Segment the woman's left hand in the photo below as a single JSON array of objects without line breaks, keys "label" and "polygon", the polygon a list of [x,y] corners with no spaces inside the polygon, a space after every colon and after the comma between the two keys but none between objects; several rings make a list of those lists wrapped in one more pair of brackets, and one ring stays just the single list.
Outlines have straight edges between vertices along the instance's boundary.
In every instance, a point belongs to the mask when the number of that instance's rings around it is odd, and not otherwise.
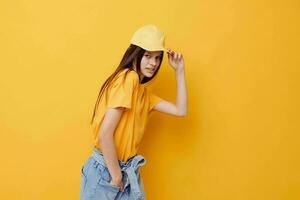
[{"label": "woman's left hand", "polygon": [[168,48],[167,49],[168,61],[171,66],[172,66],[175,71],[180,70],[178,69],[183,69],[184,67],[184,62],[183,55],[181,53],[177,52],[174,51]]}]

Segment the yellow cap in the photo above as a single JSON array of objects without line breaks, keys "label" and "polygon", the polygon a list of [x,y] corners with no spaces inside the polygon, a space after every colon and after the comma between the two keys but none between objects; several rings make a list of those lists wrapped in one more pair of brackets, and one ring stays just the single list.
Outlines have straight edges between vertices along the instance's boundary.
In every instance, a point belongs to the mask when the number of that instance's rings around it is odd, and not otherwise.
[{"label": "yellow cap", "polygon": [[167,50],[164,48],[165,42],[165,37],[162,31],[156,26],[152,24],[148,24],[150,25],[146,25],[138,29],[133,35],[131,39],[131,44],[137,45],[138,46],[146,50],[151,51],[162,51]]}]

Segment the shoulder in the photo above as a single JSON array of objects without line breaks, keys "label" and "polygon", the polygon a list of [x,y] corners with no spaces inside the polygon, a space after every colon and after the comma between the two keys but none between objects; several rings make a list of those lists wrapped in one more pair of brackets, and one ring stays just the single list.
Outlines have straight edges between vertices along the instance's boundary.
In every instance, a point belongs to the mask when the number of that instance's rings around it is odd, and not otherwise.
[{"label": "shoulder", "polygon": [[139,77],[137,73],[138,72],[136,72],[133,70],[126,68],[127,69],[123,69],[122,72],[121,70],[118,76],[121,81],[126,81],[124,82],[135,84],[139,84]]},{"label": "shoulder", "polygon": [[127,87],[133,88],[137,87],[139,84],[139,77],[137,73],[133,70],[127,69],[128,68],[121,70],[116,76],[113,81],[112,86],[113,84],[113,87],[122,87],[129,88]]}]

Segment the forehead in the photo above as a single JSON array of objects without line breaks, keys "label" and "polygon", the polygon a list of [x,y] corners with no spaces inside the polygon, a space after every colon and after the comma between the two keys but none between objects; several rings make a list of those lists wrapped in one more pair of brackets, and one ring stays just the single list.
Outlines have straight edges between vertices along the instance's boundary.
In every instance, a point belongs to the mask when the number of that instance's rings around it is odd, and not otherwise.
[{"label": "forehead", "polygon": [[162,51],[145,51],[145,53],[153,55],[154,56],[163,54],[162,53]]}]

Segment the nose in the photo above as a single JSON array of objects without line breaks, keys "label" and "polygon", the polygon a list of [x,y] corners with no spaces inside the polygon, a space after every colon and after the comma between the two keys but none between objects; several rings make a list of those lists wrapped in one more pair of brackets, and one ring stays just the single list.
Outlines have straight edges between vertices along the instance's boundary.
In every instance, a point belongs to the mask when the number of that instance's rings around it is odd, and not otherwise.
[{"label": "nose", "polygon": [[153,59],[150,59],[150,64],[154,66],[158,63],[157,62],[155,58],[151,58]]}]

